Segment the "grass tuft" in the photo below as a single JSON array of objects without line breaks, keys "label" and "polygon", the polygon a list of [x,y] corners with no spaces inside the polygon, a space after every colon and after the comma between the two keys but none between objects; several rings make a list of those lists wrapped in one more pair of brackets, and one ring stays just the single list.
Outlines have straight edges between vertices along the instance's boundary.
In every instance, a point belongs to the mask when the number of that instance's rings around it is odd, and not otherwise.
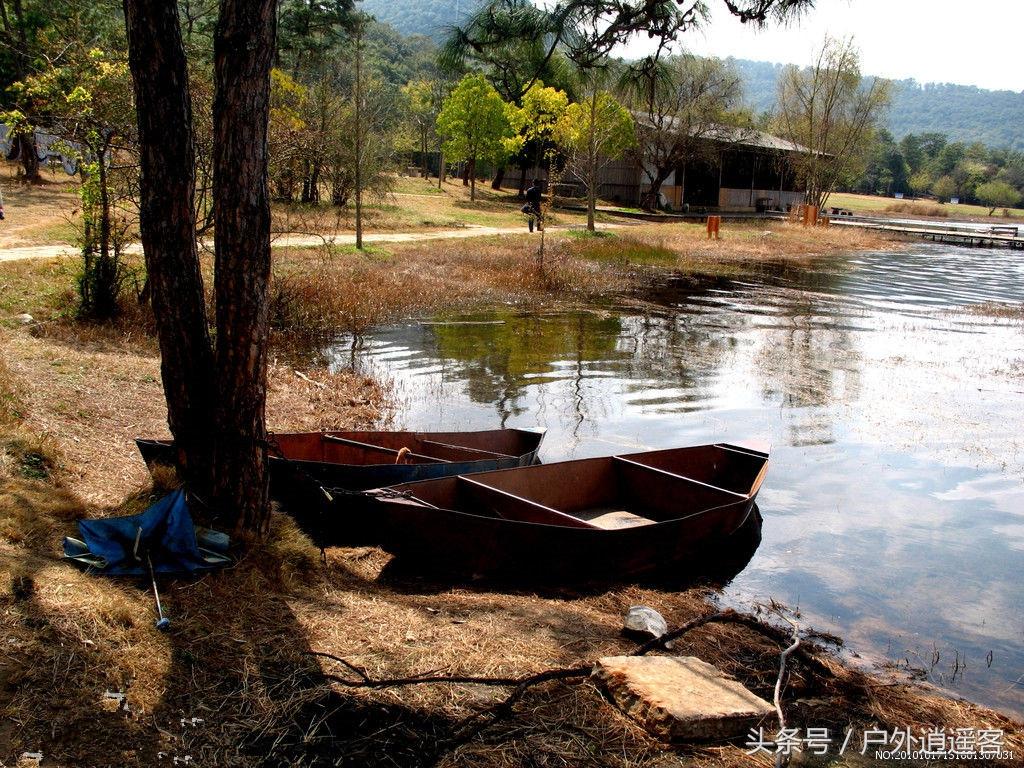
[{"label": "grass tuft", "polygon": [[949,209],[943,205],[916,201],[900,201],[902,202],[891,203],[885,206],[884,212],[914,215],[933,217],[948,217],[949,213]]}]

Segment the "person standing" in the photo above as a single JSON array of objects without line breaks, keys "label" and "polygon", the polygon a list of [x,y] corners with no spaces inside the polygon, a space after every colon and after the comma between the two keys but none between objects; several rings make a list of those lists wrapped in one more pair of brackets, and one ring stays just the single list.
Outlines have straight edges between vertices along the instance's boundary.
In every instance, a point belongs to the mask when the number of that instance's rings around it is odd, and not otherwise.
[{"label": "person standing", "polygon": [[542,179],[534,179],[533,184],[525,193],[527,203],[523,210],[527,213],[529,230],[532,234],[534,230],[534,224],[536,220],[538,232],[543,230],[543,213],[542,209],[543,185]]}]

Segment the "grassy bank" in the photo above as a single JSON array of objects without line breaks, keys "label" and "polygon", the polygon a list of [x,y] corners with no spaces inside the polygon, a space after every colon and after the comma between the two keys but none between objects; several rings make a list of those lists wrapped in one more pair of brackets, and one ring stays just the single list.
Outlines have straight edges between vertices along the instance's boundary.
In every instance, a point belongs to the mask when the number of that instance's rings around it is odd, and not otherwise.
[{"label": "grassy bank", "polygon": [[527,308],[562,307],[611,298],[624,299],[647,282],[655,272],[668,270],[695,275],[728,276],[787,261],[800,262],[842,252],[901,247],[872,232],[847,228],[806,228],[781,222],[759,224],[733,224],[723,229],[722,240],[708,240],[702,225],[682,224],[627,225],[591,234],[583,230],[561,231],[547,235],[543,260],[539,252],[539,235],[525,235],[386,245],[367,255],[327,248],[280,249],[276,254],[272,317],[278,330],[322,334],[342,329],[357,334],[376,324],[414,315],[463,312],[500,305]]},{"label": "grassy bank", "polygon": [[[1018,220],[1024,216],[1024,208],[997,209],[994,216],[989,217],[989,209],[983,206],[964,203],[954,204],[948,202],[940,204],[933,200],[898,200],[894,198],[869,195],[834,193],[829,196],[828,206],[846,208],[855,212],[870,215],[888,214],[896,217],[905,216],[979,220]],[[1005,209],[1009,216],[1003,214]]]},{"label": "grassy bank", "polygon": [[[470,190],[459,180],[446,179],[439,190],[436,180],[394,176],[391,193],[364,203],[364,230],[369,233],[433,231],[485,227],[511,228],[527,226],[515,189],[493,190],[487,185],[478,186],[476,200],[470,200]],[[0,226],[0,249],[75,243],[80,222],[77,178],[44,170],[42,185],[21,185],[15,178],[17,164],[0,160],[0,190],[3,194],[6,218]],[[276,236],[292,235],[326,239],[353,234],[355,226],[353,206],[287,204],[279,201],[272,205],[272,227]],[[585,222],[585,216],[575,212],[558,212],[555,218],[556,223],[573,225]],[[125,209],[122,214],[132,221],[137,212]]]},{"label": "grassy bank", "polygon": [[[630,604],[652,605],[674,626],[711,612],[715,592],[704,587],[667,591],[654,587],[608,587],[584,591],[523,592],[502,585],[433,583],[395,569],[377,549],[330,549],[321,563],[316,549],[284,515],[275,515],[270,536],[223,573],[163,584],[162,600],[173,626],[167,635],[153,629],[153,605],[145,583],[88,576],[56,560],[59,541],[80,517],[137,511],[161,492],[142,484],[112,506],[83,499],[77,477],[106,471],[63,452],[61,434],[44,439],[45,448],[24,448],[47,403],[32,401],[25,379],[5,368],[0,373],[4,407],[0,477],[0,618],[5,640],[0,691],[0,759],[12,765],[23,752],[43,752],[45,765],[147,766],[188,757],[197,765],[523,766],[771,765],[767,757],[749,758],[742,742],[670,748],[653,739],[609,704],[589,681],[553,683],[530,689],[506,717],[467,732],[469,719],[504,699],[508,691],[468,684],[438,684],[375,688],[358,687],[359,675],[322,653],[345,660],[373,680],[412,677],[422,673],[516,677],[556,667],[587,665],[604,655],[629,653],[636,645],[620,636],[621,617]],[[949,700],[902,681],[865,675],[842,664],[826,649],[808,642],[793,660],[784,699],[790,726],[856,730],[935,727],[1002,728],[1010,750],[1024,748],[1017,725],[977,706]],[[741,624],[711,624],[687,634],[673,652],[705,658],[770,700],[785,634]],[[288,378],[289,404],[337,423],[352,419],[348,402],[316,402],[320,386],[296,393]],[[7,356],[22,355],[21,343],[4,338]]]},{"label": "grassy bank", "polygon": [[[165,431],[159,363],[144,310],[133,309],[121,322],[98,328],[76,323],[71,310],[72,260],[0,263],[0,620],[4,641],[0,655],[0,762],[13,766],[23,752],[43,752],[45,765],[151,766],[189,758],[194,765],[512,766],[770,766],[768,756],[748,757],[742,742],[671,748],[656,741],[619,712],[585,679],[532,687],[505,717],[474,733],[467,719],[505,699],[509,689],[464,684],[352,687],[337,679],[360,682],[359,673],[317,651],[343,659],[376,681],[425,673],[517,677],[556,667],[586,666],[602,655],[628,653],[636,646],[619,635],[623,613],[634,603],[655,606],[674,626],[714,611],[714,590],[708,587],[608,586],[530,591],[499,584],[433,582],[403,570],[377,548],[334,548],[321,555],[284,515],[276,514],[267,540],[253,544],[230,569],[198,579],[163,583],[161,596],[173,627],[167,635],[154,631],[152,597],[144,583],[87,576],[58,560],[60,537],[74,532],[75,519],[136,511],[157,495],[130,438]],[[395,245],[366,255],[326,247],[275,252],[274,344],[269,417],[274,429],[311,429],[387,423],[389,393],[361,377],[283,364],[296,335],[342,328],[358,331],[396,317],[510,304],[526,308],[586,303],[627,295],[654,271],[669,268],[701,274],[737,274],[762,264],[887,245],[875,235],[841,229],[809,230],[776,223],[768,227],[729,227],[715,243],[695,226],[634,226],[601,236],[549,235],[541,269],[537,235]],[[1009,748],[1024,755],[1019,724],[972,704],[947,699],[901,678],[870,676],[845,665],[826,647],[808,644],[793,659],[783,699],[791,727],[830,727],[833,731],[930,727],[1002,728]],[[673,652],[701,656],[770,700],[786,637],[752,624],[708,624],[686,635]],[[31,325],[13,319],[24,311],[36,317]]]}]

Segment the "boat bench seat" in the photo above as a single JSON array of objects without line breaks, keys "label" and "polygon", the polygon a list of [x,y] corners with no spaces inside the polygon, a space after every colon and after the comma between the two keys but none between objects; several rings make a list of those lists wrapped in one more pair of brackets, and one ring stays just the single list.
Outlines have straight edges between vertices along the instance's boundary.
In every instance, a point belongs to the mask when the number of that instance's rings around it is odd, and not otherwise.
[{"label": "boat bench seat", "polygon": [[581,511],[575,514],[584,519],[592,525],[605,530],[614,530],[655,524],[656,521],[625,510],[594,509]]}]

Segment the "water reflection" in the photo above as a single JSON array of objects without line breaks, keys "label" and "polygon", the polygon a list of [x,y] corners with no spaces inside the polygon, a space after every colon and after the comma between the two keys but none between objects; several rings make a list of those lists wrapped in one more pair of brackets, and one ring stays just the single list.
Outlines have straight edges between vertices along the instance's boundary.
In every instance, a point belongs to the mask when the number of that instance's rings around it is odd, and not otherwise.
[{"label": "water reflection", "polygon": [[[931,667],[930,678],[961,693],[1017,713],[1024,712],[1024,686],[1012,682],[1024,673],[1024,460],[1021,373],[1024,369],[1024,325],[963,313],[969,303],[1024,301],[1024,263],[1013,252],[928,246],[900,254],[865,254],[801,268],[772,263],[743,280],[666,278],[643,293],[645,311],[621,307],[598,311],[524,316],[511,311],[461,319],[472,323],[410,324],[386,328],[366,338],[353,364],[392,380],[404,405],[398,419],[410,428],[478,428],[539,425],[549,428],[543,458],[550,460],[723,440],[761,439],[773,443],[773,465],[759,499],[765,520],[762,545],[727,590],[727,600],[776,598],[795,605],[818,627],[843,635],[861,655]],[[944,661],[966,656],[968,665],[953,681]],[[337,364],[349,364],[348,343],[340,343]],[[940,665],[918,664],[939,650]]]}]

